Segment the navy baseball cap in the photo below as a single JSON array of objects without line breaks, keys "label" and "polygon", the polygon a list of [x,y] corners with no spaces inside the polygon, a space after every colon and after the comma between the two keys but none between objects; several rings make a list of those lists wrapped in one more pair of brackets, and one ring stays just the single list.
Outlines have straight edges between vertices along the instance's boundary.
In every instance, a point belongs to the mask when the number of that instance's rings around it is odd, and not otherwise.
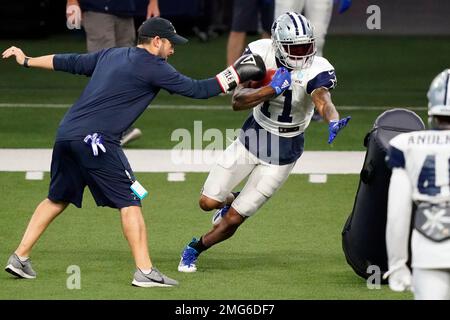
[{"label": "navy baseball cap", "polygon": [[138,36],[153,37],[158,36],[161,38],[165,38],[174,44],[185,44],[189,40],[177,34],[175,28],[169,20],[159,17],[152,17],[143,22],[143,24],[139,27],[138,32]]}]

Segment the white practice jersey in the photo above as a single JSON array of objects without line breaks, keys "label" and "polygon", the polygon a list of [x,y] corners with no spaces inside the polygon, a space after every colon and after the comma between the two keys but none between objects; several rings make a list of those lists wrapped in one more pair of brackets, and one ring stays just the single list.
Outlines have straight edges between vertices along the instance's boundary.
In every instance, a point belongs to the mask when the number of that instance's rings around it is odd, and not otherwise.
[{"label": "white practice jersey", "polygon": [[[253,115],[258,124],[266,130],[274,134],[285,137],[292,137],[304,132],[310,122],[314,112],[314,107],[311,97],[311,93],[317,88],[324,87],[328,89],[334,88],[337,82],[335,72],[333,67],[325,58],[315,56],[312,65],[306,69],[291,71],[292,84],[290,88],[277,97],[260,104],[253,109]],[[271,39],[262,39],[249,44],[247,50],[260,55],[264,62],[267,70],[278,68],[276,62],[274,50]]]},{"label": "white practice jersey", "polygon": [[[427,130],[401,134],[397,136],[390,141],[389,157],[389,165],[393,168],[399,168],[405,170],[411,184],[411,188],[412,192],[411,197],[414,202],[418,203],[422,202],[436,204],[441,204],[446,202],[450,202],[450,130]],[[429,239],[414,228],[412,238],[412,266],[416,268],[450,268],[450,240],[444,240],[440,242],[436,242]],[[401,193],[405,191],[400,189],[394,192]]]}]

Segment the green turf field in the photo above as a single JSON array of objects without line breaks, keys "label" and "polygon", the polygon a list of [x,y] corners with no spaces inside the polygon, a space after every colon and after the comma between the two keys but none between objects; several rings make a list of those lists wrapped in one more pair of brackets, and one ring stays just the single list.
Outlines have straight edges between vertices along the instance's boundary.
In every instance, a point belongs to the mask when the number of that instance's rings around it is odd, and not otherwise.
[{"label": "green turf field", "polygon": [[[139,174],[139,179],[149,189],[150,195],[142,204],[148,226],[150,249],[155,265],[164,272],[180,281],[180,288],[163,288],[145,289],[131,287],[133,263],[127,244],[122,235],[119,213],[110,209],[96,208],[89,193],[85,194],[84,210],[71,207],[55,220],[36,246],[32,258],[39,277],[35,280],[16,280],[4,272],[0,272],[0,299],[402,299],[411,298],[411,294],[394,294],[386,287],[369,290],[364,280],[355,275],[346,262],[341,247],[341,229],[351,209],[358,182],[357,175],[330,175],[327,184],[309,184],[305,175],[292,175],[280,191],[252,218],[243,225],[234,237],[204,253],[199,260],[199,271],[194,274],[182,274],[177,271],[180,251],[193,236],[199,236],[210,228],[211,215],[204,213],[197,207],[196,199],[207,174],[187,174],[185,182],[167,182],[165,173],[157,174]],[[35,205],[47,194],[48,173],[43,181],[25,181],[23,173],[1,173],[2,199],[0,234],[0,261],[6,261],[11,251],[15,249]],[[81,290],[66,289],[67,268],[71,265],[78,265],[81,270]]]},{"label": "green turf field", "polygon": [[[450,42],[448,37],[398,37],[328,36],[324,54],[335,67],[338,80],[338,85],[333,93],[337,105],[376,106],[426,106],[426,91],[434,76],[448,66],[448,58],[450,51]],[[0,62],[0,102],[71,103],[79,96],[87,80],[85,76],[76,76],[59,72],[53,72],[21,68],[9,60]],[[177,46],[175,54],[168,60],[180,71],[195,78],[201,78],[213,76],[225,67],[226,37],[221,37],[205,44],[193,38],[186,46]],[[31,56],[68,52],[85,52],[85,43],[83,39],[75,36],[59,35],[43,40],[0,40],[0,49],[5,49],[11,45],[21,46],[25,53]],[[162,92],[154,102],[160,104],[227,104],[230,97],[219,97],[199,102]]]},{"label": "green turf field", "polygon": [[[166,174],[139,174],[139,178],[151,193],[143,204],[149,232],[151,254],[157,267],[181,282],[180,288],[160,289],[138,289],[130,286],[133,269],[133,262],[126,242],[122,235],[119,214],[109,209],[95,207],[91,196],[87,192],[83,211],[71,207],[51,225],[38,244],[32,256],[39,278],[31,282],[14,280],[6,273],[0,271],[0,299],[411,299],[411,294],[394,294],[384,285],[381,290],[369,290],[363,280],[356,276],[346,262],[341,247],[341,229],[352,208],[359,177],[355,175],[330,175],[327,184],[309,184],[305,175],[292,175],[285,185],[258,214],[244,225],[233,238],[207,252],[200,259],[199,272],[195,274],[179,274],[176,270],[181,249],[192,236],[199,236],[210,228],[210,217],[198,210],[197,197],[207,174],[187,174],[186,182],[166,182]],[[426,107],[426,90],[432,78],[449,64],[450,42],[448,37],[333,37],[327,39],[325,54],[336,68],[339,86],[332,92],[336,106],[356,106],[360,109],[341,109],[340,114],[354,117],[332,146],[327,145],[327,126],[322,123],[312,123],[306,133],[305,150],[354,150],[363,151],[363,139],[382,110],[369,107]],[[50,148],[59,122],[67,109],[61,108],[10,108],[7,104],[72,104],[80,94],[88,78],[50,71],[24,69],[9,61],[0,61],[0,148]],[[211,110],[160,109],[148,110],[135,124],[145,132],[143,138],[130,144],[128,148],[171,148],[178,142],[170,140],[171,134],[177,127],[192,130],[194,121],[202,120],[203,131],[209,128],[239,129],[248,112],[234,112],[216,107],[230,104],[228,95],[200,101],[170,95],[162,91],[154,103],[160,105],[180,106],[189,105],[211,106]],[[0,262],[6,260],[19,241],[36,204],[45,197],[48,187],[48,172],[44,181],[26,181],[23,173],[0,173]],[[224,68],[226,38],[222,37],[206,44],[193,40],[185,47],[179,46],[170,62],[180,71],[195,78],[210,77]],[[41,40],[0,41],[0,49],[13,45],[22,47],[28,55],[34,56],[57,52],[84,52],[84,39],[77,37],[61,35]],[[82,275],[82,290],[68,290],[66,286],[68,265],[79,265]],[[418,114],[425,120],[425,110],[419,110]]]},{"label": "green turf field", "polygon": [[[144,137],[129,144],[127,148],[169,149],[178,144],[178,140],[171,141],[172,132],[179,128],[184,128],[193,133],[194,121],[202,121],[202,133],[211,128],[219,128],[225,134],[227,129],[239,129],[249,113],[248,111],[235,112],[228,110],[215,110],[212,105],[210,110],[198,110],[148,109],[135,124],[145,133]],[[0,108],[0,148],[51,148],[53,145],[55,133],[60,120],[67,109],[35,108]],[[365,135],[373,126],[375,119],[384,111],[377,109],[373,110],[363,108],[358,110],[341,110],[342,115],[351,115],[352,119],[348,127],[340,133],[332,145],[327,145],[328,129],[327,124],[312,122],[305,133],[305,151],[320,150],[337,151],[364,150],[363,141]],[[421,116],[425,119],[425,111],[415,111]],[[207,146],[212,141],[203,141],[203,147]],[[29,129],[23,131],[24,127]],[[224,146],[227,141],[223,141]]]}]

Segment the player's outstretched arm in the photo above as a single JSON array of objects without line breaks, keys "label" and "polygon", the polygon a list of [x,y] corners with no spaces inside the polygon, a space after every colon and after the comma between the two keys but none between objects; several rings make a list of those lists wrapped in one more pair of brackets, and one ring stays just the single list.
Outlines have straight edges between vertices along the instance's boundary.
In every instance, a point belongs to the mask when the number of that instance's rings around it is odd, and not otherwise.
[{"label": "player's outstretched arm", "polygon": [[53,63],[53,59],[54,55],[49,55],[38,57],[33,58],[31,57],[27,57],[21,49],[13,46],[4,51],[1,58],[6,59],[14,56],[18,64],[27,67],[33,67],[54,70]]},{"label": "player's outstretched arm", "polygon": [[328,143],[331,143],[336,137],[339,131],[343,129],[348,123],[351,118],[350,116],[346,117],[342,119],[339,119],[339,114],[336,109],[331,99],[331,95],[328,89],[323,87],[321,87],[314,90],[311,95],[313,102],[317,109],[319,113],[329,125],[329,134]]},{"label": "player's outstretched arm", "polygon": [[311,95],[314,104],[317,110],[324,120],[328,123],[332,120],[339,119],[339,114],[336,109],[332,101],[331,96],[329,90],[323,87],[321,87],[314,90]]}]

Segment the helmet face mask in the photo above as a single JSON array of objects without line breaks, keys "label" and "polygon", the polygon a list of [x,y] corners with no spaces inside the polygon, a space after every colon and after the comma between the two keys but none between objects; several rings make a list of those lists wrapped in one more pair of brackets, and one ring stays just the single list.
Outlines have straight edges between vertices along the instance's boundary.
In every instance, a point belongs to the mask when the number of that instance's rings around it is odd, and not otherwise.
[{"label": "helmet face mask", "polygon": [[303,16],[294,12],[288,12],[279,16],[272,25],[272,43],[274,47],[276,57],[277,57],[281,64],[290,69],[302,69],[310,67],[316,53],[315,40],[313,32],[313,28],[309,21]]},{"label": "helmet face mask", "polygon": [[450,115],[450,69],[446,69],[435,77],[432,82],[429,89],[427,94],[428,102],[428,117],[429,115],[428,123],[430,128],[437,129],[443,129],[447,130],[450,129],[449,123]]}]

